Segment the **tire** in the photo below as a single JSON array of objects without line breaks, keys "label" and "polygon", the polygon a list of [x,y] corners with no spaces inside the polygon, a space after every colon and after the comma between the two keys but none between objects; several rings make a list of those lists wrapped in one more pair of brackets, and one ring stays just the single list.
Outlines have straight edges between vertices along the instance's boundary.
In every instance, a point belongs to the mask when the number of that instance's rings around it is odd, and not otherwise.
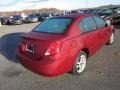
[{"label": "tire", "polygon": [[71,71],[71,74],[75,75],[79,75],[83,73],[85,70],[87,62],[87,53],[83,51],[81,51],[81,52],[76,59],[73,67]]},{"label": "tire", "polygon": [[110,45],[112,45],[114,42],[114,33],[112,33],[109,40],[107,44]]},{"label": "tire", "polygon": [[2,25],[6,25],[6,22],[4,21],[1,22]]}]

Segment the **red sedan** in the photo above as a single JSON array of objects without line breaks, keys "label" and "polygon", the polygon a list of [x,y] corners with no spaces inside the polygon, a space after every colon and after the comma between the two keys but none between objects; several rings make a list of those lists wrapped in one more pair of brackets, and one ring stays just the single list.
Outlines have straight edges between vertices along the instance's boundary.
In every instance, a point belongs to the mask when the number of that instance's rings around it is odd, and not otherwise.
[{"label": "red sedan", "polygon": [[43,22],[37,26],[30,32],[26,34],[21,35],[21,40],[17,49],[16,54],[17,57],[22,65],[28,69],[38,74],[45,76],[51,77],[60,75],[65,73],[70,72],[75,75],[79,75],[80,74],[84,71],[86,67],[87,59],[107,43],[108,44],[112,44],[114,40],[114,27],[112,26],[108,26],[104,20],[99,17],[95,15],[85,14],[82,14],[78,15],[72,15],[60,16],[48,19]]}]

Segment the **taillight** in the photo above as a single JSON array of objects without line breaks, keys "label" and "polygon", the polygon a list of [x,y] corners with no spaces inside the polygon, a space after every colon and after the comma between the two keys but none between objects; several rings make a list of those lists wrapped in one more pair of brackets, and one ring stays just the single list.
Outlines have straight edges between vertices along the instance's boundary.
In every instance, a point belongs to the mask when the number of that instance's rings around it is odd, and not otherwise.
[{"label": "taillight", "polygon": [[20,51],[25,52],[26,50],[26,44],[24,43],[19,43],[19,46],[18,46],[20,50]]},{"label": "taillight", "polygon": [[55,43],[51,43],[47,50],[45,54],[46,56],[50,55],[54,55],[60,52],[62,44],[62,42],[53,42]]}]

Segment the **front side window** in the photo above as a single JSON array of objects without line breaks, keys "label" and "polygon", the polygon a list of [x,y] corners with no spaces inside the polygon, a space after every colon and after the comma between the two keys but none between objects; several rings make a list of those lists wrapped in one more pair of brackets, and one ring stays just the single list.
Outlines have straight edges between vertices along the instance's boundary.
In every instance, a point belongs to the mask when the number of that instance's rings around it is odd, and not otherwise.
[{"label": "front side window", "polygon": [[96,25],[92,17],[86,17],[86,18],[82,20],[85,30],[86,31],[91,31],[96,29]]},{"label": "front side window", "polygon": [[96,23],[97,27],[97,28],[101,28],[105,27],[105,23],[106,25],[105,21],[100,18],[100,17],[95,16],[93,17]]},{"label": "front side window", "polygon": [[50,33],[54,33],[59,34],[64,33],[68,25],[71,23],[72,19],[61,19],[63,18],[57,19],[58,18],[54,19],[48,19],[43,22],[36,27],[33,31],[39,32]]}]

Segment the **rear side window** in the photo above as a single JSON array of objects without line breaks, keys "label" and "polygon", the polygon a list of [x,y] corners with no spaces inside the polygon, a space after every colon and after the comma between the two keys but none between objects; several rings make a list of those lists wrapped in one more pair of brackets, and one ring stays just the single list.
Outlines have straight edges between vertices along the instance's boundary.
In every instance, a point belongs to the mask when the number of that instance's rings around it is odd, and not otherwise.
[{"label": "rear side window", "polygon": [[93,19],[94,17],[97,27],[97,28],[101,28],[105,27],[105,23],[106,25],[105,21],[100,18],[101,17],[94,16]]},{"label": "rear side window", "polygon": [[80,21],[79,26],[81,33],[84,33],[85,31],[85,29],[82,22],[81,23]]},{"label": "rear side window", "polygon": [[83,25],[85,29],[85,31],[88,31],[86,32],[91,31],[96,29],[96,25],[94,19],[91,17],[86,17],[86,18],[82,20]]}]

